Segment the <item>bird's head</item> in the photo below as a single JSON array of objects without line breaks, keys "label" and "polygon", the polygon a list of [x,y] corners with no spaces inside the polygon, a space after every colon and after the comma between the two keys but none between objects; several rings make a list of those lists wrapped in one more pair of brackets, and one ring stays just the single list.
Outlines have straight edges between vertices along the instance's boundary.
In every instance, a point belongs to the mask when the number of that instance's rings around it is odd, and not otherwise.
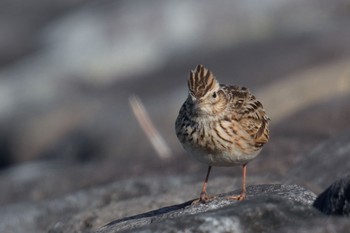
[{"label": "bird's head", "polygon": [[194,111],[199,115],[203,115],[212,116],[216,115],[223,110],[226,106],[227,100],[226,96],[224,92],[220,87],[218,82],[211,71],[200,64],[196,68],[196,69],[191,71],[188,79],[189,97],[192,102],[194,106]]}]

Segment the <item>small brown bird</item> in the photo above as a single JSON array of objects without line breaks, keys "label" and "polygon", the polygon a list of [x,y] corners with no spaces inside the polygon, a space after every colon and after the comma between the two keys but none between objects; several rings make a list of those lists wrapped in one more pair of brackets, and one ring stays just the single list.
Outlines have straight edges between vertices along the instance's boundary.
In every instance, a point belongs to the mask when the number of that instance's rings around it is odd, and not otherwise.
[{"label": "small brown bird", "polygon": [[190,72],[188,83],[189,92],[188,97],[180,109],[175,125],[176,134],[184,149],[188,152],[196,159],[209,166],[205,180],[202,187],[199,202],[205,203],[211,199],[207,194],[206,189],[210,172],[212,166],[232,166],[243,165],[242,187],[242,191],[240,195],[227,197],[230,199],[239,200],[244,200],[246,196],[246,177],[247,163],[256,157],[262,149],[263,145],[268,142],[269,136],[269,119],[265,112],[262,105],[250,92],[247,88],[234,85],[230,86],[219,84],[211,71],[203,67],[203,65],[198,65],[195,70]]}]

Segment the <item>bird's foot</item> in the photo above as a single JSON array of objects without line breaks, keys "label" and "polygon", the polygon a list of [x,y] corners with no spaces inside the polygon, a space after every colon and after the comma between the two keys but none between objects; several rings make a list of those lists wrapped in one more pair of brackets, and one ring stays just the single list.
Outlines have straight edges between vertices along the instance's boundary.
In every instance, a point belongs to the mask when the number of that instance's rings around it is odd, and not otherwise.
[{"label": "bird's foot", "polygon": [[192,205],[199,204],[199,203],[204,204],[210,203],[209,202],[214,200],[217,197],[215,196],[209,196],[207,193],[203,192],[200,194],[200,198],[197,199],[192,202]]},{"label": "bird's foot", "polygon": [[235,200],[242,201],[246,199],[246,194],[244,193],[239,194],[241,195],[235,195],[226,197],[227,200]]}]

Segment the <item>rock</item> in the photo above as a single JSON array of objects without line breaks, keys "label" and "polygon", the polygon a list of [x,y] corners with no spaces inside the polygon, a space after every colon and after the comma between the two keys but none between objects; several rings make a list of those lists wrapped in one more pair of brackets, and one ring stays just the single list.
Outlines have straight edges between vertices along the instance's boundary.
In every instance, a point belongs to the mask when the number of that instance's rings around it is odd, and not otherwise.
[{"label": "rock", "polygon": [[302,159],[295,165],[293,167],[287,175],[289,178],[288,183],[295,183],[300,184],[310,189],[315,192],[320,192],[337,179],[341,178],[343,175],[348,173],[350,166],[350,160],[348,159],[350,152],[350,131],[348,130],[320,144],[308,153],[304,155]]},{"label": "rock", "polygon": [[328,215],[333,215],[350,216],[350,175],[348,175],[335,182],[322,193],[318,196],[313,205],[316,208],[322,212]]},{"label": "rock", "polygon": [[275,184],[273,185],[263,185],[249,186],[247,189],[248,200],[242,202],[225,200],[227,199],[223,196],[239,194],[240,190],[235,191],[224,195],[220,195],[217,199],[207,204],[201,204],[191,205],[192,201],[190,201],[177,205],[170,206],[142,214],[115,220],[95,232],[98,233],[107,233],[125,230],[131,230],[140,227],[144,227],[139,231],[150,232],[174,232],[186,229],[191,232],[201,228],[201,232],[213,232],[215,227],[218,232],[236,231],[241,228],[249,229],[249,232],[264,231],[268,231],[296,221],[302,221],[306,218],[318,215],[317,211],[312,208],[311,205],[315,198],[315,194],[297,185],[285,185]]},{"label": "rock", "polygon": [[348,218],[330,217],[328,218],[321,218],[309,219],[309,220],[297,225],[296,223],[294,226],[287,226],[280,229],[280,232],[289,233],[296,233],[294,232],[303,233],[334,233],[332,232],[341,233],[348,233],[350,228],[350,223]]},{"label": "rock", "polygon": [[[193,178],[177,176],[157,178],[151,177],[132,179],[116,182],[89,189],[85,189],[62,197],[53,198],[41,201],[19,202],[0,206],[0,232],[24,232],[28,233],[45,232],[50,229],[55,232],[80,232],[102,225],[111,220],[116,216],[121,217],[127,215],[144,212],[152,208],[158,208],[165,205],[179,201],[180,202],[192,195],[180,193],[176,199],[173,193],[170,193],[172,197],[171,199],[164,196],[157,205],[144,197],[153,197],[160,194],[163,194],[170,190],[177,190],[181,187],[190,184],[193,188]],[[108,218],[109,213],[113,215]],[[140,200],[140,202],[135,202],[135,200]],[[95,217],[98,213],[98,218]],[[65,229],[61,231],[57,230]]]},{"label": "rock", "polygon": [[[52,232],[58,233],[63,232],[84,232],[88,229],[95,230],[108,223],[116,219],[121,219],[127,216],[132,216],[143,213],[162,208],[165,206],[171,206],[178,203],[183,203],[198,196],[202,184],[202,180],[192,175],[190,176],[168,176],[131,179],[124,181],[115,182],[113,185],[107,185],[85,192],[85,199],[91,202],[91,204],[82,208],[77,208],[74,214],[62,215],[68,211],[65,209],[66,203],[65,199],[58,199],[57,204],[61,200],[61,207],[62,211],[51,211],[51,217],[57,219],[56,222],[44,220]],[[227,193],[231,191],[233,187],[240,187],[241,178],[235,179],[231,177],[213,177],[210,181],[208,189],[209,194]],[[267,183],[268,181],[260,177],[249,176],[249,183]],[[109,201],[103,205],[94,205],[102,198]],[[97,191],[105,195],[99,196],[95,196],[91,195],[93,190]],[[73,198],[78,201],[76,204],[80,203],[81,198]],[[69,198],[71,199],[78,194],[75,194]],[[32,224],[37,224],[37,221]]]},{"label": "rock", "polygon": [[[318,215],[310,206],[306,206],[299,203],[274,196],[273,197],[258,198],[254,200],[250,200],[240,203],[235,203],[222,208],[204,213],[201,213],[190,216],[184,216],[174,219],[169,219],[165,221],[149,225],[140,229],[137,229],[137,232],[180,232],[186,230],[186,232],[271,232],[278,229],[283,226],[295,223],[299,223]],[[109,233],[114,231],[105,231]]]}]

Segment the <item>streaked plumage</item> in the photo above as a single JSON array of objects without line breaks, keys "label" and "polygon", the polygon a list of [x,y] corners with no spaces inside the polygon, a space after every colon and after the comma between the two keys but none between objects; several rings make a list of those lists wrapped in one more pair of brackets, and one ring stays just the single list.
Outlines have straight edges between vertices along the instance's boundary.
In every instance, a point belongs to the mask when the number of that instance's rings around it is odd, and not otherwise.
[{"label": "streaked plumage", "polygon": [[[257,156],[261,150],[264,144],[268,142],[269,136],[269,119],[264,110],[262,105],[250,92],[247,88],[238,86],[228,86],[219,84],[212,72],[199,64],[196,69],[190,72],[188,83],[189,94],[185,102],[181,108],[175,124],[176,134],[183,147],[194,157],[198,160],[209,165],[208,174],[209,174],[211,166],[228,166],[243,165],[245,170],[246,164]],[[244,199],[244,197],[237,199]]]}]

